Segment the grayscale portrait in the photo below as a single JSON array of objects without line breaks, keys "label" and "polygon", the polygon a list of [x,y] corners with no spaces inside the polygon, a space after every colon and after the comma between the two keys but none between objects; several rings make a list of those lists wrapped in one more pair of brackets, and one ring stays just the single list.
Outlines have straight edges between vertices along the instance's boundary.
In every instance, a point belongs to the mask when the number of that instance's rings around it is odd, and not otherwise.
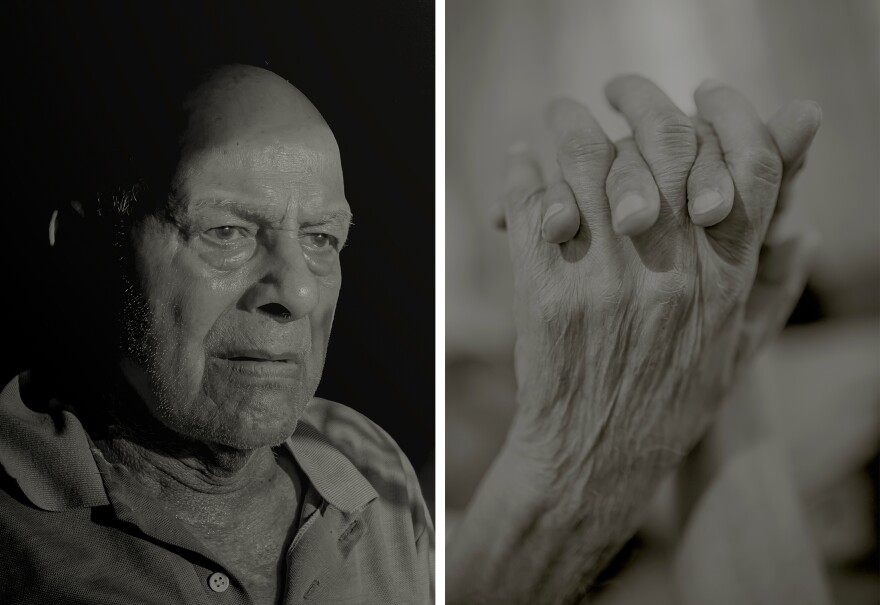
[{"label": "grayscale portrait", "polygon": [[433,382],[434,8],[431,2],[386,2],[381,7],[331,2],[198,2],[177,3],[17,3],[4,16],[5,88],[3,111],[11,240],[5,259],[3,387],[0,402],[0,600],[8,604],[235,603],[429,603],[434,601],[433,456]]},{"label": "grayscale portrait", "polygon": [[446,594],[448,603],[565,603],[710,605],[876,603],[880,588],[877,530],[880,427],[880,193],[878,143],[878,9],[873,2],[680,0],[510,1],[448,1],[446,20]]}]

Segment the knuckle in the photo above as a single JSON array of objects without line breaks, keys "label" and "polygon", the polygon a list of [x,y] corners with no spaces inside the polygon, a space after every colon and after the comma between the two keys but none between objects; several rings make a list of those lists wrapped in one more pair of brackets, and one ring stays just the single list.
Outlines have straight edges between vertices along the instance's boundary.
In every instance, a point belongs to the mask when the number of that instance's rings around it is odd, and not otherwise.
[{"label": "knuckle", "polygon": [[596,163],[607,166],[613,161],[615,150],[613,144],[603,136],[596,136],[583,131],[571,132],[563,138],[559,146],[559,161],[575,164]]},{"label": "knuckle", "polygon": [[650,174],[647,169],[641,161],[633,158],[618,156],[613,165],[607,179],[609,188],[612,191],[624,189],[631,183],[640,184],[644,181],[645,176]]},{"label": "knuckle", "polygon": [[698,158],[692,167],[688,175],[687,184],[689,193],[697,194],[701,192],[705,189],[719,189],[723,190],[725,179],[729,180],[730,176],[728,175],[726,166],[722,163],[713,161],[702,161]]},{"label": "knuckle", "polygon": [[525,206],[538,205],[542,196],[545,191],[543,187],[537,186],[522,186],[511,189],[508,193],[508,199],[513,208],[518,210]]},{"label": "knuckle", "polygon": [[783,170],[782,161],[777,152],[764,148],[763,148],[739,154],[737,160],[745,171],[753,178],[759,181],[774,185],[781,181]]},{"label": "knuckle", "polygon": [[692,163],[696,155],[697,145],[695,128],[691,120],[684,115],[672,112],[667,112],[658,116],[651,125],[650,135],[661,152],[672,161],[687,161]]},{"label": "knuckle", "polygon": [[648,171],[642,159],[635,153],[620,154],[616,157],[612,167],[612,174],[625,175],[635,173],[643,173]]}]

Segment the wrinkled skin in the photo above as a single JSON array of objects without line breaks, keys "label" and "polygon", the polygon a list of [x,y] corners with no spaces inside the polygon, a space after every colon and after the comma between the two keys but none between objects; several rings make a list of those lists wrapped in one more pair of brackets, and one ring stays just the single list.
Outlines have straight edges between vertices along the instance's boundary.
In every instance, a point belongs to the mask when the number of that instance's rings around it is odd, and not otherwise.
[{"label": "wrinkled skin", "polygon": [[[631,77],[614,80],[608,87],[609,100],[633,123],[635,139],[611,145],[587,109],[567,100],[551,108],[551,126],[557,137],[563,180],[544,194],[536,173],[519,166],[516,187],[525,188],[511,195],[506,216],[516,283],[517,366],[522,414],[538,425],[547,421],[584,427],[575,437],[593,444],[605,433],[624,429],[645,455],[669,452],[676,456],[688,450],[710,419],[714,408],[705,401],[719,401],[733,379],[738,363],[749,358],[765,335],[754,333],[749,305],[760,253],[782,184],[783,160],[771,134],[746,100],[725,86],[704,86],[694,95],[701,114],[696,127],[644,79]],[[545,243],[534,226],[541,196],[572,200],[583,218],[576,236],[558,246]],[[631,237],[619,236],[621,222],[614,216],[622,198],[635,188],[618,184],[623,180],[635,183],[640,161],[645,175],[651,169],[658,192],[641,196],[659,201],[659,209],[646,208],[647,218],[658,217],[652,226],[630,229]],[[706,229],[694,223],[693,202],[708,181],[722,194],[721,206]],[[651,98],[654,128],[643,129],[643,98]],[[783,112],[782,120],[798,119],[813,108],[799,104]],[[810,139],[819,123],[816,115],[808,133]],[[590,401],[592,405],[562,404],[567,401]],[[703,173],[712,170],[714,181]]]},{"label": "wrinkled skin", "polygon": [[508,438],[482,483],[449,547],[447,561],[448,601],[496,603],[581,602],[592,581],[635,530],[655,487],[704,433],[737,374],[758,347],[781,328],[805,283],[811,239],[806,233],[789,233],[770,222],[780,219],[788,181],[798,169],[821,120],[817,105],[809,102],[791,102],[764,125],[746,99],[728,87],[707,81],[695,94],[699,116],[688,119],[652,82],[632,75],[611,81],[605,93],[630,124],[634,136],[612,145],[588,109],[572,101],[559,101],[549,109],[549,124],[556,137],[562,180],[548,187],[524,145],[513,147],[509,161],[508,190],[503,207],[515,282],[517,409]]},{"label": "wrinkled skin", "polygon": [[137,277],[127,301],[126,354],[121,367],[154,416],[175,433],[199,442],[246,451],[280,443],[293,432],[320,379],[341,281],[339,254],[347,235],[351,212],[345,199],[338,148],[331,132],[309,101],[281,78],[263,70],[238,66],[223,69],[190,95],[186,108],[189,116],[180,159],[167,205],[134,225],[132,239]]}]

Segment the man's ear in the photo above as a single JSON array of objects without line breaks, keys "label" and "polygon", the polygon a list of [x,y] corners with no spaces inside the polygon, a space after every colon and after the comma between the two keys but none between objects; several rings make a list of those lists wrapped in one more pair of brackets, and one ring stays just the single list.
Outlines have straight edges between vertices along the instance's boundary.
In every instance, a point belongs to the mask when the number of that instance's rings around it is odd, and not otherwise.
[{"label": "man's ear", "polygon": [[[82,231],[82,223],[86,218],[84,210],[81,203],[76,200],[72,200],[67,204],[63,204],[52,212],[49,223],[49,245],[54,248],[58,246],[60,232],[63,227],[70,235],[64,238],[75,239],[76,233]],[[69,242],[64,242],[65,247],[69,247]]]}]

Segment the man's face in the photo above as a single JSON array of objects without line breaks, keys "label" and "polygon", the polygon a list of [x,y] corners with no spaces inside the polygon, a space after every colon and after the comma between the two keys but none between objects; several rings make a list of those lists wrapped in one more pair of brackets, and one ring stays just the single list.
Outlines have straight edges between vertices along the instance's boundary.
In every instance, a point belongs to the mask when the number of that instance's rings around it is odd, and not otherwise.
[{"label": "man's face", "polygon": [[196,144],[185,148],[167,209],[150,216],[134,229],[133,240],[139,295],[127,311],[128,354],[122,368],[155,417],[180,434],[202,441],[243,449],[277,444],[289,436],[318,386],[341,282],[339,252],[347,236],[351,213],[344,196],[338,149],[327,126],[322,121],[290,124],[228,125],[200,135]]}]

